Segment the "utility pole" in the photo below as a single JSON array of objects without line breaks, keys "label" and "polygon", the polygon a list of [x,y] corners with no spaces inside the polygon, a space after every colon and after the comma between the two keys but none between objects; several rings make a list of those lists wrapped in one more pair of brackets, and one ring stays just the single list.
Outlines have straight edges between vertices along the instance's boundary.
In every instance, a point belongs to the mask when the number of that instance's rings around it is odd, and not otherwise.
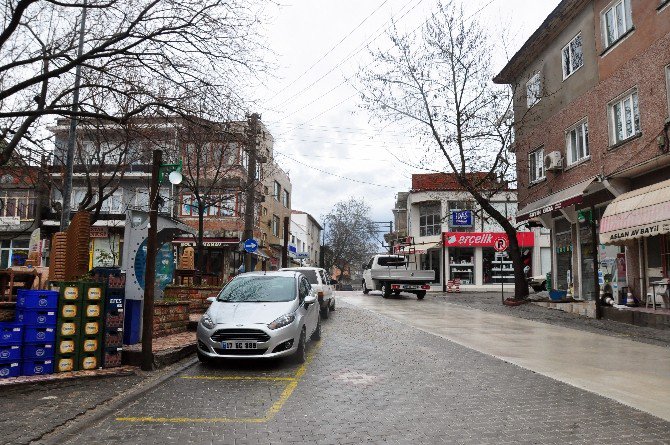
[{"label": "utility pole", "polygon": [[[73,114],[70,117],[70,125],[67,146],[65,171],[63,189],[63,200],[62,211],[59,230],[62,232],[66,230],[69,224],[71,207],[72,182],[74,162],[74,151],[76,136],[77,118],[75,114],[78,110],[79,106],[79,93],[81,81],[81,64],[77,64],[75,71],[75,82],[73,92],[73,100],[71,108]],[[83,4],[81,21],[79,35],[77,58],[81,57],[83,52],[85,27],[87,10],[87,0],[83,0]]]},{"label": "utility pole", "polygon": [[[257,156],[258,133],[260,132],[259,126],[260,114],[254,113],[247,117],[247,123],[248,127],[246,131],[247,137],[247,145],[248,161],[246,193],[244,223],[244,230],[243,241],[249,239],[253,239],[253,232],[255,220],[255,195]],[[245,251],[244,271],[249,273],[252,269],[252,258],[251,253]]]},{"label": "utility pole", "polygon": [[155,268],[157,248],[157,227],[158,205],[159,183],[160,170],[162,161],[162,150],[154,150],[150,192],[150,205],[145,272],[145,282],[143,312],[142,339],[141,368],[143,370],[148,371],[153,369],[153,354],[152,350],[154,307],[155,275]]},{"label": "utility pole", "polygon": [[[290,217],[284,217],[283,237],[282,254],[282,267],[289,267],[288,260],[288,249],[289,233]],[[301,261],[302,263],[302,258]]]}]

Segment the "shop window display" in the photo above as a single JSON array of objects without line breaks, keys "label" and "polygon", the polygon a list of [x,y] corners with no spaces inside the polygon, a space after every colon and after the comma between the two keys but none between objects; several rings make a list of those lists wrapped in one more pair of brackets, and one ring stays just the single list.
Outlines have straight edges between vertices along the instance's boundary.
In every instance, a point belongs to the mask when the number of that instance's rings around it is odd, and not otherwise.
[{"label": "shop window display", "polygon": [[572,255],[573,251],[572,240],[572,229],[570,223],[566,220],[562,218],[555,221],[555,229],[556,233],[555,237],[556,261],[556,276],[552,278],[552,287],[559,290],[568,290],[572,280]]},{"label": "shop window display", "polygon": [[460,279],[462,284],[474,284],[475,271],[474,258],[474,248],[450,248],[448,251],[449,261],[450,267],[449,268],[451,280]]}]

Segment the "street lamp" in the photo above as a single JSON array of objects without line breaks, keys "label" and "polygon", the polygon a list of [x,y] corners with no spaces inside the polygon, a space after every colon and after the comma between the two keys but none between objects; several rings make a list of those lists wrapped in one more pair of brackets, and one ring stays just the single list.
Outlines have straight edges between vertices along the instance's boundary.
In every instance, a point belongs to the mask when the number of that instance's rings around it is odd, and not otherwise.
[{"label": "street lamp", "polygon": [[142,337],[142,352],[141,369],[146,371],[153,370],[153,355],[152,351],[155,283],[155,265],[157,249],[157,223],[159,188],[166,172],[170,172],[168,176],[171,183],[175,185],[180,184],[183,178],[181,173],[182,165],[181,161],[177,164],[162,164],[162,150],[154,150],[150,191],[150,201],[149,222],[147,238],[147,247],[145,277]]}]

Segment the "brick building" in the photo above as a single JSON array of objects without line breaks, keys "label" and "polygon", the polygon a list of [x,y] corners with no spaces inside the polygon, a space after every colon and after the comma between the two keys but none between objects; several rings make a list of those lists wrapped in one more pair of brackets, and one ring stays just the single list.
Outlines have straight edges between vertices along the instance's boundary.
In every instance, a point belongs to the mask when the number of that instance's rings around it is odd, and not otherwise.
[{"label": "brick building", "polygon": [[[645,298],[649,284],[668,275],[670,261],[670,179],[669,131],[670,119],[670,2],[666,0],[563,0],[494,79],[498,83],[511,85],[514,89],[515,143],[518,176],[519,220],[533,220],[552,231],[552,269],[555,288],[573,291],[577,297],[594,299],[596,276],[601,285],[612,286],[613,293],[627,285],[637,297]],[[592,221],[596,223],[596,239],[592,235]]]}]

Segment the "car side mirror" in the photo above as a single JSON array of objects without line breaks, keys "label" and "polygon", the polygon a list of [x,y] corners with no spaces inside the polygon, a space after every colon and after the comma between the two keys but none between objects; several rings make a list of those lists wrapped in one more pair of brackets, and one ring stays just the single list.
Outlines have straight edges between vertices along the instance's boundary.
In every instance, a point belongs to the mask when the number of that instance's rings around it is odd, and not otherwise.
[{"label": "car side mirror", "polygon": [[213,297],[208,297],[206,300],[210,303],[214,303],[212,302],[216,301],[216,297],[211,296]]},{"label": "car side mirror", "polygon": [[315,296],[313,295],[309,295],[305,297],[304,302],[305,307],[308,307],[313,304],[317,301]]}]

